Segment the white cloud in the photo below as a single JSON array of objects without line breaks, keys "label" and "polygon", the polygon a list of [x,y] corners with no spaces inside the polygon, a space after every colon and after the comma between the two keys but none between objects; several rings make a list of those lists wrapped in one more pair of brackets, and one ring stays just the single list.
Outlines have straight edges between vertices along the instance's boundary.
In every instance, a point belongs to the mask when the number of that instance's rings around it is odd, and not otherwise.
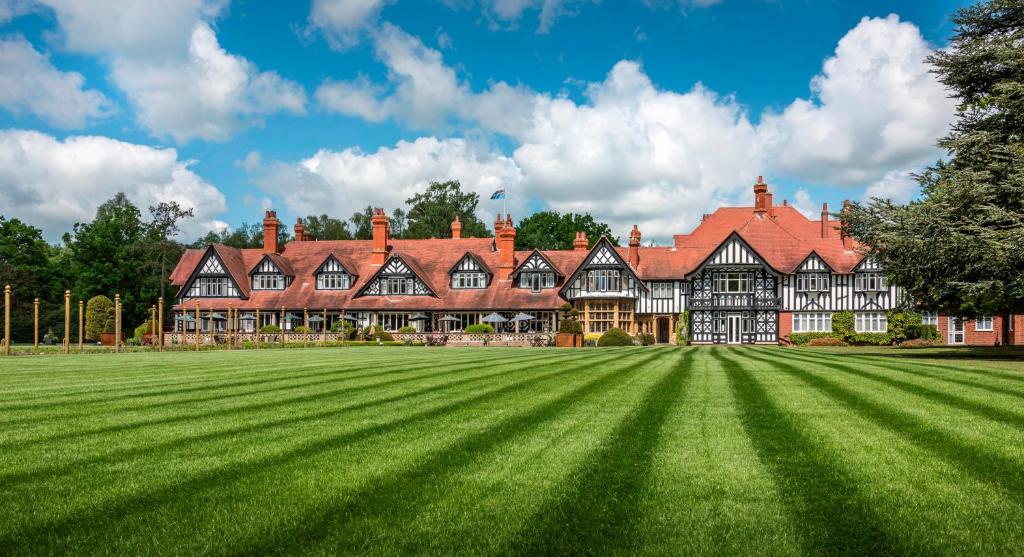
[{"label": "white cloud", "polygon": [[101,92],[84,89],[85,78],[77,72],[63,72],[54,67],[47,56],[35,50],[29,42],[21,37],[10,37],[0,40],[0,105],[15,114],[31,113],[55,126],[63,128],[82,128],[88,120],[104,117],[111,109],[111,103]]},{"label": "white cloud", "polygon": [[[431,181],[459,180],[464,190],[478,192],[484,200],[500,186],[509,185],[514,192],[523,179],[520,170],[510,158],[475,148],[463,139],[420,138],[411,142],[401,141],[391,148],[382,148],[369,154],[353,147],[342,151],[321,150],[309,158],[293,164],[278,163],[255,180],[264,190],[283,197],[289,208],[297,214],[326,213],[346,216],[368,205],[385,207],[390,209],[402,206],[407,198],[424,190]],[[525,199],[519,198],[514,207],[525,207]],[[482,213],[487,214],[487,206],[481,206]]]},{"label": "white cloud", "polygon": [[814,220],[820,219],[821,207],[816,207],[808,190],[804,189],[799,189],[795,194],[795,201],[793,205],[795,208],[807,217]]},{"label": "white cloud", "polygon": [[27,13],[32,9],[33,4],[32,0],[0,0],[0,24],[4,24],[14,18]]},{"label": "white cloud", "polygon": [[549,32],[558,18],[568,15],[575,15],[576,4],[587,3],[592,3],[597,0],[481,0],[485,13],[491,17],[500,21],[514,29],[527,11],[539,10],[537,32],[543,34]]},{"label": "white cloud", "polygon": [[15,216],[42,228],[47,238],[53,242],[77,221],[91,221],[99,204],[123,191],[144,213],[149,205],[164,201],[176,201],[184,207],[195,208],[195,217],[182,225],[186,236],[194,237],[225,224],[214,218],[226,209],[225,197],[220,191],[189,169],[189,161],[178,160],[176,150],[128,143],[101,136],[76,136],[60,140],[40,132],[19,130],[2,130],[0,134],[0,206],[8,217]]},{"label": "white cloud", "polygon": [[345,49],[354,46],[359,40],[360,35],[368,29],[377,21],[380,11],[391,0],[314,0],[309,18],[310,30],[317,29],[323,33],[331,47],[337,49]]},{"label": "white cloud", "polygon": [[235,132],[261,122],[260,117],[277,112],[305,113],[306,94],[301,86],[270,71],[261,71],[253,64],[244,58],[227,53],[219,44],[213,31],[207,23],[201,21],[193,28],[187,60],[174,60],[162,63],[123,57],[113,63],[114,81],[127,95],[137,110],[139,123],[157,137],[171,136],[180,144],[196,137],[207,140],[226,140]]},{"label": "white cloud", "polygon": [[813,99],[797,99],[780,114],[766,114],[761,127],[764,139],[771,143],[779,169],[790,176],[810,181],[823,181],[833,184],[855,184],[877,180],[890,169],[916,166],[936,158],[935,140],[946,133],[954,114],[954,104],[945,88],[930,73],[925,58],[932,52],[916,26],[891,14],[888,18],[864,18],[840,40],[833,56],[824,61],[823,72],[812,80]]},{"label": "white cloud", "polygon": [[919,185],[909,171],[897,171],[889,171],[881,178],[868,186],[861,201],[867,203],[873,198],[888,199],[895,203],[904,204],[910,201],[918,191]]}]

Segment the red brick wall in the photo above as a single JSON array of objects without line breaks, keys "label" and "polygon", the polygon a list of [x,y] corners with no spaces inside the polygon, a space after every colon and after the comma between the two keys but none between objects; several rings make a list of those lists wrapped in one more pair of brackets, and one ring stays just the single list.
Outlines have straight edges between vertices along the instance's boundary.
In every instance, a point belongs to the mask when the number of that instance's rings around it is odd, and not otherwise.
[{"label": "red brick wall", "polygon": [[[976,330],[977,323],[975,319],[965,319],[964,326],[964,345],[979,346],[994,346],[998,344],[1003,344],[1002,326],[1003,320],[1001,316],[993,316],[992,331]],[[949,318],[945,315],[940,315],[938,325],[943,343],[949,343]],[[1024,345],[1024,337],[1020,331],[1021,327],[1021,316],[1017,316],[1016,330],[1012,334],[1021,339],[1020,343]]]},{"label": "red brick wall", "polygon": [[779,330],[778,333],[780,339],[786,338],[791,335],[793,322],[791,312],[779,312],[778,323]]}]

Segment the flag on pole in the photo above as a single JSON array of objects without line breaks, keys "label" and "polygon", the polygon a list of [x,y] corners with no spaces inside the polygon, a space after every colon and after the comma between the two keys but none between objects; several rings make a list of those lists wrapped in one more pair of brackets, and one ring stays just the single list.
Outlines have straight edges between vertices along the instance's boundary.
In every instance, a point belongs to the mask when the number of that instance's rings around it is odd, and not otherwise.
[{"label": "flag on pole", "polygon": [[505,199],[505,188],[497,190],[491,195],[490,199],[494,200],[501,199]]}]

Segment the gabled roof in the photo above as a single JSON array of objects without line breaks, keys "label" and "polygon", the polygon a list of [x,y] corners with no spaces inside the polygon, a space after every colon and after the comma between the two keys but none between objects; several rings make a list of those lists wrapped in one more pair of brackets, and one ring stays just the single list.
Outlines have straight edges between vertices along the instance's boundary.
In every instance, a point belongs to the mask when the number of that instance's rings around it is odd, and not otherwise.
[{"label": "gabled roof", "polygon": [[249,270],[248,275],[255,273],[264,260],[269,259],[283,275],[290,277],[295,277],[294,271],[290,263],[282,255],[275,253],[270,253],[264,255],[251,266]]},{"label": "gabled roof", "polygon": [[794,270],[794,272],[802,268],[812,257],[816,258],[822,262],[830,272],[834,271],[833,267],[823,258],[816,253],[813,249],[804,259],[804,260],[799,263]]},{"label": "gabled roof", "polygon": [[713,251],[690,272],[688,276],[695,274],[711,263],[728,247],[735,242],[740,246],[747,251],[746,255],[756,264],[763,266],[775,273],[780,274],[778,270],[776,269],[768,262],[753,248],[743,238],[739,232],[733,232]]},{"label": "gabled roof", "polygon": [[319,264],[313,272],[313,274],[320,272],[323,267],[330,261],[335,261],[351,276],[359,276],[355,271],[356,267],[354,263],[346,257],[336,253],[329,253],[325,259]]},{"label": "gabled roof", "polygon": [[489,276],[493,276],[493,273],[482,259],[471,252],[468,251],[452,265],[448,272],[450,274],[458,270],[457,267],[467,258],[469,258],[476,262],[481,271],[485,272]]},{"label": "gabled roof", "polygon": [[608,252],[615,262],[615,266],[622,267],[631,276],[632,276],[640,288],[647,290],[647,285],[640,279],[636,273],[628,264],[619,251],[611,243],[606,236],[602,236],[587,253],[586,257],[581,261],[559,290],[560,295],[564,293],[572,284],[580,274],[589,267],[591,263],[599,253]]},{"label": "gabled roof", "polygon": [[[228,247],[221,244],[211,244],[204,250],[189,250],[198,253],[198,257],[192,256],[195,261],[191,271],[185,279],[181,280],[179,290],[175,297],[180,297],[202,269],[202,263],[209,257],[216,257],[238,290],[243,299],[249,297],[250,291],[248,277],[244,271],[245,267],[243,259],[237,249]],[[176,284],[173,280],[176,274],[172,272],[172,284]],[[180,261],[176,271],[181,265]]]},{"label": "gabled roof", "polygon": [[411,256],[392,252],[388,258],[362,285],[355,293],[355,297],[363,296],[367,287],[373,283],[378,277],[382,275],[392,262],[397,261],[410,270],[426,287],[432,296],[437,296],[437,292],[430,283],[425,272]]},{"label": "gabled roof", "polygon": [[543,260],[554,272],[559,278],[566,276],[552,261],[551,259],[538,249],[534,249],[527,256],[520,259],[521,263],[511,272],[510,277],[515,278],[524,268],[524,267],[531,258],[535,256]]}]

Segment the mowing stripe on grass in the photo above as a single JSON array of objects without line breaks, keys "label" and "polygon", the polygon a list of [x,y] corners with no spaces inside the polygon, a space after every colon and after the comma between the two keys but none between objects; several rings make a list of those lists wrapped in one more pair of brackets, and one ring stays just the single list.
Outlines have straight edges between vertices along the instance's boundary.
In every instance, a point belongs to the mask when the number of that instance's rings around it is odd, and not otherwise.
[{"label": "mowing stripe on grass", "polygon": [[924,420],[898,409],[891,408],[845,388],[840,384],[817,373],[810,372],[793,365],[762,357],[754,353],[748,353],[749,358],[768,364],[812,387],[880,427],[893,432],[915,445],[925,449],[971,475],[982,482],[992,486],[1019,504],[1024,502],[1024,466],[1014,460],[986,449],[966,443],[952,436],[946,431],[930,424]]},{"label": "mowing stripe on grass", "polygon": [[[636,362],[621,357],[599,376],[582,375],[588,380],[540,404],[513,415],[483,430],[455,440],[451,444],[423,457],[414,467],[401,470],[384,478],[375,479],[360,489],[345,495],[342,499],[314,509],[296,521],[293,528],[273,533],[262,539],[253,541],[234,551],[235,555],[273,553],[297,549],[297,543],[303,547],[320,542],[333,534],[344,533],[359,537],[360,533],[345,526],[367,516],[386,515],[388,519],[400,523],[415,516],[416,512],[431,502],[429,497],[442,484],[460,470],[483,458],[499,445],[529,434],[545,423],[553,420],[573,406],[621,385],[637,367],[642,367],[668,356],[668,350],[660,351]],[[356,551],[365,546],[366,540],[350,540],[352,547],[331,547],[327,552]],[[401,554],[402,548],[392,547]],[[396,508],[402,512],[396,515]]]},{"label": "mowing stripe on grass", "polygon": [[[16,531],[0,535],[0,552],[22,553],[31,548],[35,552],[44,544],[55,544],[59,547],[74,537],[76,531],[88,532],[93,524],[102,522],[104,518],[125,516],[135,508],[152,508],[165,502],[177,493],[203,491],[264,471],[272,466],[326,452],[355,442],[386,433],[419,421],[439,417],[467,406],[498,399],[511,393],[541,384],[570,370],[581,369],[622,357],[621,352],[608,357],[584,362],[580,365],[535,373],[531,377],[505,385],[480,391],[473,395],[400,417],[350,431],[301,442],[296,445],[268,455],[248,455],[250,459],[205,469],[196,474],[163,486],[147,486],[131,496],[93,504],[86,508],[68,510],[66,515],[54,520],[43,520]],[[635,352],[643,349],[626,349]]]},{"label": "mowing stripe on grass", "polygon": [[[81,466],[140,457],[164,451],[169,451],[188,444],[211,441],[231,436],[265,430],[269,427],[289,426],[308,421],[337,417],[347,413],[372,407],[407,400],[454,387],[489,380],[497,376],[518,371],[514,369],[501,370],[504,366],[521,365],[523,359],[513,362],[498,361],[489,366],[491,373],[439,384],[389,397],[379,398],[308,414],[293,414],[288,417],[247,424],[180,437],[150,445],[136,445],[120,450],[111,450],[103,446],[100,453],[73,461],[26,470],[0,473],[0,487],[8,486],[16,483],[41,481],[74,470]],[[308,401],[327,402],[339,394],[349,395],[364,391],[371,391],[475,370],[475,367],[445,369],[434,373],[352,387],[320,392],[258,405],[260,410],[289,406],[297,401]],[[233,414],[257,410],[256,404],[208,413],[203,417],[225,417]],[[195,415],[174,417],[173,422],[188,420],[193,427]],[[553,359],[549,357],[547,362],[554,363],[569,358]],[[168,418],[158,425],[172,423]],[[149,426],[155,424],[151,422],[142,425]]]},{"label": "mowing stripe on grass", "polygon": [[[828,361],[830,369],[839,370],[854,376],[864,378],[897,389],[906,393],[928,399],[935,402],[974,414],[980,417],[1024,429],[1024,416],[1010,411],[973,401],[969,399],[884,375],[861,370],[849,365]],[[783,352],[780,348],[767,352],[777,357],[806,363],[819,364],[816,361]],[[761,353],[766,353],[763,348]]]},{"label": "mowing stripe on grass", "polygon": [[[917,365],[926,365],[932,368],[964,373],[975,374],[1007,380],[1016,383],[1024,383],[1024,374],[1011,372],[995,368],[984,367],[978,364],[979,359],[972,359],[972,367],[968,368],[935,363],[937,359],[945,358],[947,356],[921,356],[910,354],[895,354],[884,356],[875,356],[855,353],[854,357],[870,361],[879,361],[883,362],[894,359],[921,360],[924,361],[912,362]],[[964,358],[970,358],[969,354]],[[1013,361],[1017,361],[1016,357]]]},{"label": "mowing stripe on grass", "polygon": [[850,356],[830,356],[823,353],[798,352],[793,350],[786,350],[786,353],[792,356],[803,356],[813,361],[846,362],[855,361],[866,366],[894,371],[903,374],[935,380],[940,382],[953,384],[986,391],[995,394],[1004,395],[1024,399],[1024,389],[1015,389],[954,377],[949,373],[944,373],[931,370],[924,364],[919,363],[898,365],[898,364],[884,363],[854,355]]},{"label": "mowing stripe on grass", "polygon": [[637,408],[622,420],[598,449],[588,456],[583,465],[569,475],[573,488],[535,514],[532,524],[515,536],[506,552],[521,555],[552,554],[571,554],[583,547],[599,547],[608,552],[624,551],[629,553],[638,551],[637,525],[641,518],[637,511],[650,478],[653,456],[671,407],[678,403],[692,374],[693,347],[684,351],[678,363],[648,388]]},{"label": "mowing stripe on grass", "polygon": [[762,463],[775,476],[777,488],[793,519],[792,525],[802,541],[807,554],[862,555],[898,554],[899,550],[890,539],[880,519],[861,494],[855,480],[807,433],[796,418],[778,406],[753,374],[724,352],[729,350],[713,347],[710,354],[722,363],[740,410],[740,419]]}]

